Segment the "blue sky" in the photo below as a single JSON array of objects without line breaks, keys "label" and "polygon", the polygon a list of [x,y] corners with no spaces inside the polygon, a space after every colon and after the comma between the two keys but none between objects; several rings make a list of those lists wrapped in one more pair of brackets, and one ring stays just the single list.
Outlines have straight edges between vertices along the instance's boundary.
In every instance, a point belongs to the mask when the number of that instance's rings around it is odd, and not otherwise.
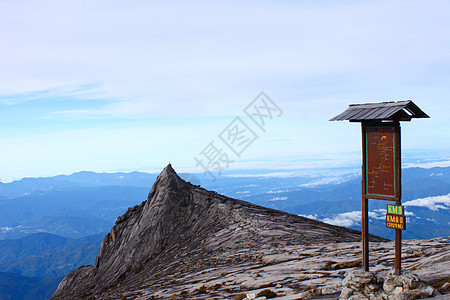
[{"label": "blue sky", "polygon": [[[450,5],[445,1],[322,1],[167,1],[160,3],[149,1],[0,1],[0,182],[24,177],[66,174],[82,170],[105,171],[159,170],[170,161],[177,170],[202,171],[194,159],[212,142],[225,152],[229,152],[218,136],[237,116],[252,128],[259,137],[238,157],[230,157],[230,168],[286,167],[291,168],[310,166],[308,162],[329,165],[359,164],[360,126],[346,122],[327,122],[330,118],[346,109],[347,104],[411,99],[432,118],[402,124],[403,152],[405,156],[420,152],[443,156],[430,159],[450,159],[449,97],[450,93]],[[263,90],[283,112],[267,122],[263,132],[243,111]]]}]

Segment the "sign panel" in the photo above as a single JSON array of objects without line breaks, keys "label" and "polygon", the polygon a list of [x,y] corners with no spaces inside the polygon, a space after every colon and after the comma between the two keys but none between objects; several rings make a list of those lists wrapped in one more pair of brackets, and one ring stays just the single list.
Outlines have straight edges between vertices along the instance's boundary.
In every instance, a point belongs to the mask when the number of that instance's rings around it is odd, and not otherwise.
[{"label": "sign panel", "polygon": [[397,197],[396,166],[395,130],[394,126],[367,126],[365,132],[365,156],[366,160],[365,165],[365,188],[366,194],[370,196],[393,197]]},{"label": "sign panel", "polygon": [[397,229],[402,230],[406,230],[406,226],[405,217],[404,215],[392,214],[387,213],[386,216],[386,227],[389,228]]},{"label": "sign panel", "polygon": [[392,205],[388,204],[387,207],[387,213],[390,214],[404,215],[404,206],[402,205]]}]

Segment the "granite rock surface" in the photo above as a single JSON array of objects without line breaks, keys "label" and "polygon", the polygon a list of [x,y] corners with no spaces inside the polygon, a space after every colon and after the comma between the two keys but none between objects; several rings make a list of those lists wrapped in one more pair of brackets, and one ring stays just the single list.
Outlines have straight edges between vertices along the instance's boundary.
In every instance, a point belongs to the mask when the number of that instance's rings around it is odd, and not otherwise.
[{"label": "granite rock surface", "polygon": [[[277,295],[277,299],[326,298],[337,299],[342,289],[342,281],[347,273],[359,267],[361,262],[360,232],[353,230],[262,207],[246,202],[226,197],[183,181],[169,164],[162,172],[154,184],[146,201],[130,209],[122,216],[118,218],[110,233],[104,237],[95,265],[83,266],[69,273],[59,285],[51,299],[243,299],[248,294],[255,295],[269,289]],[[443,238],[426,241],[416,240],[406,242],[403,247],[404,267],[412,269],[421,279],[434,283],[444,282],[449,276],[450,265],[449,261],[450,249],[448,239]],[[390,272],[394,261],[394,243],[371,235],[371,267],[378,272]]]}]

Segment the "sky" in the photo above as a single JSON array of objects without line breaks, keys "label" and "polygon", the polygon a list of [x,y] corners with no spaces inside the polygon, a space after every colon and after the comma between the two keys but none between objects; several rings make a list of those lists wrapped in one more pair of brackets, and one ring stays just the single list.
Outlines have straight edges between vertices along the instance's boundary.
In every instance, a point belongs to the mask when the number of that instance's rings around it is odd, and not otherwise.
[{"label": "sky", "polygon": [[450,88],[450,4],[446,1],[127,1],[6,1],[0,1],[0,181],[4,182],[25,177],[49,176],[87,170],[99,172],[130,171],[159,171],[169,162],[178,170],[196,172],[245,168],[305,168],[315,166],[343,166],[360,164],[361,135],[359,124],[327,121],[354,103],[412,100],[432,118],[402,123],[402,150],[405,158],[425,157],[421,161],[450,161],[449,97]]}]

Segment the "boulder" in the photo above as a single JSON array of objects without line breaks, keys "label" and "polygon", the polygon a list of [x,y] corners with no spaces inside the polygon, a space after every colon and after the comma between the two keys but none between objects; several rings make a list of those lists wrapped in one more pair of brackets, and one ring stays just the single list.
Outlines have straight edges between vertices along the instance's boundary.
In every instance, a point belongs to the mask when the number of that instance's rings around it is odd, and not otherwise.
[{"label": "boulder", "polygon": [[437,290],[421,281],[417,275],[410,273],[406,273],[398,276],[396,275],[389,275],[384,279],[382,278],[374,272],[366,272],[362,270],[353,270],[347,274],[343,281],[343,288],[339,298],[342,299],[377,299],[400,300],[408,300],[432,297],[433,296],[440,295]]}]

